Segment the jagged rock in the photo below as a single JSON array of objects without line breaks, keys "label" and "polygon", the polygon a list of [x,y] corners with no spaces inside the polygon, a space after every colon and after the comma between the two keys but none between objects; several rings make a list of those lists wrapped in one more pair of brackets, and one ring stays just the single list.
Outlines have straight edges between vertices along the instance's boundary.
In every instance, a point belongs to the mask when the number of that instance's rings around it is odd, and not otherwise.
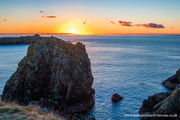
[{"label": "jagged rock", "polygon": [[4,89],[2,97],[2,101],[12,101],[17,102],[20,104],[26,105],[31,104],[35,101],[37,101],[33,103],[39,103],[43,107],[52,108],[58,110],[64,110],[72,113],[86,111],[88,108],[93,106],[94,102],[94,95],[95,91],[91,87],[93,83],[93,77],[91,72],[90,61],[86,52],[85,47],[82,43],[72,44],[53,37],[50,38],[45,38],[29,46],[28,49],[27,55],[19,62],[17,70],[10,78],[7,82]]},{"label": "jagged rock", "polygon": [[173,89],[178,88],[180,87],[180,70],[179,68],[177,72],[176,70],[176,74],[163,81],[162,84],[167,88],[171,90],[175,90]]},{"label": "jagged rock", "polygon": [[113,102],[117,102],[123,99],[124,98],[120,96],[120,95],[116,93],[114,94],[113,95],[111,99]]},{"label": "jagged rock", "polygon": [[[173,91],[164,92],[155,94],[155,95],[147,97],[149,98],[145,100],[144,100],[142,105],[139,111],[139,114],[144,115],[156,115],[152,117],[141,117],[141,120],[170,120],[168,119],[175,120],[180,120],[180,68],[177,72],[176,70],[176,74],[174,75],[162,82],[163,85]],[[161,117],[157,115],[164,115],[167,117]],[[169,116],[172,115],[171,117]]]},{"label": "jagged rock", "polygon": [[[144,100],[142,106],[139,111],[139,114],[144,115],[156,115],[156,117],[142,117],[141,120],[170,120],[168,119],[175,120],[179,120],[180,118],[180,88],[177,89],[173,91],[159,93],[152,96],[149,96],[147,100]],[[158,117],[158,115],[164,115],[167,117]],[[174,115],[172,116],[170,118],[170,115]]]}]

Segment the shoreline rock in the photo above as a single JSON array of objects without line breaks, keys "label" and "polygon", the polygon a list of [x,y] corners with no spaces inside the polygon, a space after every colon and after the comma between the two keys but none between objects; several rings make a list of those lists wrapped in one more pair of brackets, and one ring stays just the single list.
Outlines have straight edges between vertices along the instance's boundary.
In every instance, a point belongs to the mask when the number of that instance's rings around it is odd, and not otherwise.
[{"label": "shoreline rock", "polygon": [[171,90],[175,90],[173,89],[178,88],[180,87],[180,70],[179,68],[176,72],[176,74],[175,74],[162,82],[163,85],[167,88]]},{"label": "shoreline rock", "polygon": [[82,112],[86,111],[94,105],[95,100],[94,96],[95,92],[92,87],[93,81],[93,77],[91,71],[90,61],[86,52],[84,44],[78,42],[77,44],[67,43],[65,41],[52,37],[48,38],[44,38],[35,43],[31,44],[28,48],[27,55],[19,62],[17,70],[10,78],[6,83],[2,96],[2,100],[8,102],[16,102],[22,105],[26,105],[35,103],[43,107],[47,107],[49,109],[60,111],[64,110],[70,113],[75,113]]},{"label": "shoreline rock", "polygon": [[[178,70],[175,75],[172,76],[164,81],[163,82],[164,85],[172,91],[158,93],[154,95],[148,97],[148,99],[145,99],[142,104],[141,108],[139,110],[139,114],[142,115],[156,115],[153,117],[142,117],[139,119],[144,120],[170,120],[168,119],[175,120],[179,120],[180,118],[180,88],[177,86],[179,86],[180,70]],[[167,117],[158,117],[158,115],[163,115]]]}]

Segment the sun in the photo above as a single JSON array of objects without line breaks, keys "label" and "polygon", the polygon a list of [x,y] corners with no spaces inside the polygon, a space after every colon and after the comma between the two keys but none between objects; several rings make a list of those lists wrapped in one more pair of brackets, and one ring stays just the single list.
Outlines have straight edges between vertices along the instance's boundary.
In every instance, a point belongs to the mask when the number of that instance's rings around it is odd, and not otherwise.
[{"label": "sun", "polygon": [[87,30],[87,26],[86,26],[81,23],[78,22],[80,21],[74,20],[67,20],[69,21],[65,20],[67,21],[63,21],[59,26],[60,29],[56,30],[60,33],[68,33],[76,35],[80,35],[89,34],[89,31]]},{"label": "sun", "polygon": [[66,31],[68,32],[67,33],[77,34],[81,33],[75,29],[70,29]]}]

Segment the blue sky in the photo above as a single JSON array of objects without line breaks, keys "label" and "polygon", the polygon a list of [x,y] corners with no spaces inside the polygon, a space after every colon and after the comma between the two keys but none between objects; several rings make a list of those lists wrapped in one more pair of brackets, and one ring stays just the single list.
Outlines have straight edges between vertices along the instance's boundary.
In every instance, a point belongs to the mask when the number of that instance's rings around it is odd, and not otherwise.
[{"label": "blue sky", "polygon": [[[180,25],[178,22],[180,21],[180,0],[0,0],[0,17],[7,18],[5,19],[10,19],[12,16],[14,20],[21,20],[28,21],[28,19],[40,19],[39,11],[43,10],[46,14],[44,15],[50,15],[59,16],[60,18],[64,17],[75,18],[79,17],[83,18],[92,19],[109,19],[115,21],[121,20],[126,21],[130,21],[134,23],[134,24],[145,23],[151,23],[168,24],[165,26],[169,26],[175,25],[172,27],[178,26],[179,29]],[[29,12],[29,16],[25,15],[28,14],[23,11],[28,8],[31,12]],[[171,23],[174,22],[173,24]]]}]

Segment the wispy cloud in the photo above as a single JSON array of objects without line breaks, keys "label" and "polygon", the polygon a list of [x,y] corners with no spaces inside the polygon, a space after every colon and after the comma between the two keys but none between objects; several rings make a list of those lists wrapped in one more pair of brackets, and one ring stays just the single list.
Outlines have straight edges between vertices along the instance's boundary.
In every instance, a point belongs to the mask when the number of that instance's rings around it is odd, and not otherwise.
[{"label": "wispy cloud", "polygon": [[33,22],[39,22],[37,20],[33,20]]},{"label": "wispy cloud", "polygon": [[77,19],[77,21],[84,25],[86,25],[90,23],[87,19],[84,19],[80,18],[82,19]]},{"label": "wispy cloud", "polygon": [[108,21],[111,22],[109,23],[116,24],[116,23],[112,21]]},{"label": "wispy cloud", "polygon": [[87,20],[88,19],[82,19],[81,23],[82,21],[82,25],[83,23],[85,25],[89,23]]},{"label": "wispy cloud", "polygon": [[56,16],[40,16],[43,18],[59,18]]},{"label": "wispy cloud", "polygon": [[139,27],[140,26],[148,28],[166,28],[161,24],[152,23],[148,23],[146,24],[136,24],[133,26]]},{"label": "wispy cloud", "polygon": [[133,26],[131,25],[132,23],[132,22],[120,21],[118,21],[121,26]]},{"label": "wispy cloud", "polygon": [[2,17],[0,17],[0,23],[4,22],[8,22],[8,20],[6,18]]},{"label": "wispy cloud", "polygon": [[23,10],[27,12],[31,10],[28,9]]},{"label": "wispy cloud", "polygon": [[39,11],[40,13],[44,13],[44,11]]},{"label": "wispy cloud", "polygon": [[113,21],[108,19],[105,20],[113,24],[117,24]]}]

